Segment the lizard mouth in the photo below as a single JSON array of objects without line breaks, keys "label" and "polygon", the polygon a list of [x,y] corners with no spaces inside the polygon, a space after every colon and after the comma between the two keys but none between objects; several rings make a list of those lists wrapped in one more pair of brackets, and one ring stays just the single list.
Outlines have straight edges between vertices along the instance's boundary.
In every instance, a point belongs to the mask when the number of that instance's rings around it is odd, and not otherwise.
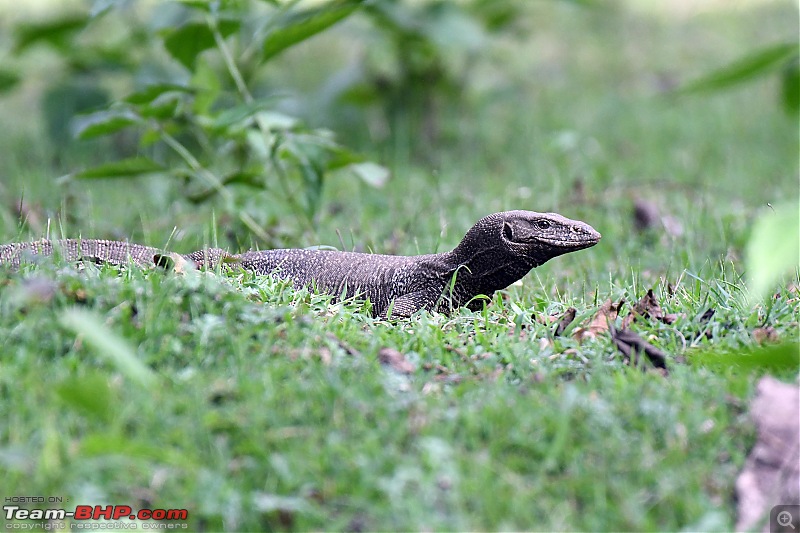
[{"label": "lizard mouth", "polygon": [[551,246],[562,248],[584,248],[593,246],[599,242],[601,238],[599,238],[569,240],[553,239],[548,239],[544,238],[539,240]]},{"label": "lizard mouth", "polygon": [[538,240],[550,246],[561,248],[574,249],[581,249],[593,246],[601,240],[601,234],[592,228],[588,227],[573,226],[568,237],[564,238],[557,238],[541,236]]}]

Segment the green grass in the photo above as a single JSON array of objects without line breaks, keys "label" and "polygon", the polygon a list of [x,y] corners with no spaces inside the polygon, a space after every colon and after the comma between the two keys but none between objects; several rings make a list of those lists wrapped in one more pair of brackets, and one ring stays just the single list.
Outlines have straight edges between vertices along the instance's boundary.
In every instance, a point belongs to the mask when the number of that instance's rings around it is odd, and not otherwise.
[{"label": "green grass", "polygon": [[[132,503],[146,507],[189,508],[193,524],[234,530],[267,528],[340,529],[360,524],[367,529],[672,529],[684,526],[731,527],[731,484],[753,438],[743,410],[755,376],[732,369],[720,372],[674,363],[669,378],[623,365],[606,337],[579,344],[567,337],[543,349],[538,340],[551,338],[552,327],[534,320],[544,314],[499,301],[486,313],[461,312],[452,317],[425,314],[409,322],[394,323],[366,318],[356,305],[328,306],[325,298],[290,291],[280,282],[243,275],[188,274],[184,277],[92,267],[82,272],[44,267],[3,276],[2,350],[11,356],[2,364],[2,415],[8,422],[3,451],[4,480],[20,494],[63,494],[73,501]],[[93,314],[103,323],[96,335],[121,338],[155,374],[152,382],[143,383],[120,362],[116,349],[97,350],[63,323],[77,308]],[[692,355],[682,345],[700,333],[694,315],[669,326],[637,323],[637,329],[669,353]],[[736,349],[749,344],[748,327],[758,317],[721,311],[708,324],[717,346]],[[695,299],[716,299],[708,290],[681,286],[666,306],[668,311],[693,310]],[[377,354],[381,347],[398,348],[418,370],[407,376],[379,364]],[[36,301],[29,287],[56,278],[51,301]],[[796,308],[781,310],[774,323],[788,323]]]},{"label": "green grass", "polygon": [[[494,40],[478,61],[461,110],[442,110],[443,139],[433,161],[417,161],[411,131],[391,144],[373,142],[365,126],[344,128],[336,114],[307,117],[312,123],[350,131],[345,143],[360,144],[394,171],[385,189],[372,190],[341,175],[327,184],[326,206],[315,232],[276,231],[289,247],[322,244],[393,253],[423,253],[451,248],[479,216],[502,209],[552,210],[587,221],[604,234],[599,246],[553,260],[502,293],[483,312],[430,315],[394,322],[370,319],[359,303],[331,304],[330,299],[242,273],[176,275],[110,267],[43,264],[0,275],[0,457],[0,474],[7,495],[64,496],[70,503],[189,509],[191,530],[482,530],[732,530],[735,520],[734,479],[755,439],[746,408],[765,365],[711,364],[706,354],[732,356],[758,349],[753,330],[770,325],[782,343],[797,343],[800,311],[796,273],[768,305],[743,306],[742,255],[752,221],[771,203],[798,198],[797,124],[780,111],[772,79],[719,95],[671,100],[658,93],[658,77],[685,81],[774,39],[796,37],[796,10],[782,4],[754,4],[737,12],[711,10],[688,19],[673,13],[653,13],[641,2],[615,10],[587,10],[560,3],[530,7],[529,36]],[[178,202],[171,186],[152,179],[113,183],[53,181],[96,155],[81,147],[56,165],[35,121],[24,121],[36,99],[20,93],[0,102],[5,127],[1,135],[0,234],[2,242],[32,238],[50,235],[124,237],[185,252],[224,239],[230,224],[222,210],[192,208]],[[670,356],[670,376],[627,366],[606,335],[579,343],[569,336],[553,338],[551,321],[572,305],[584,321],[608,298],[633,303],[651,287],[674,324],[638,319],[632,329]],[[344,27],[287,55],[277,74],[305,97],[331,72],[326,52],[347,41]],[[634,197],[652,200],[684,227],[681,235],[635,232],[631,212]],[[417,369],[407,376],[379,363],[378,352],[387,347],[400,351]],[[40,219],[20,224],[11,206],[22,194]],[[797,364],[771,371],[785,381],[797,380]],[[700,318],[710,307],[716,313],[704,324]]]}]

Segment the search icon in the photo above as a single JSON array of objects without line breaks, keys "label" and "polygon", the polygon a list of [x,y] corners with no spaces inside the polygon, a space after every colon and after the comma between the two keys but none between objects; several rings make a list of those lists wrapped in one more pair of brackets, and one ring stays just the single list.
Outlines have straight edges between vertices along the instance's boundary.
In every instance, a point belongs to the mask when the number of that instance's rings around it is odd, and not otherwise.
[{"label": "search icon", "polygon": [[782,527],[790,527],[795,531],[795,527],[792,522],[792,515],[787,511],[781,511],[777,516],[777,520],[778,524]]}]

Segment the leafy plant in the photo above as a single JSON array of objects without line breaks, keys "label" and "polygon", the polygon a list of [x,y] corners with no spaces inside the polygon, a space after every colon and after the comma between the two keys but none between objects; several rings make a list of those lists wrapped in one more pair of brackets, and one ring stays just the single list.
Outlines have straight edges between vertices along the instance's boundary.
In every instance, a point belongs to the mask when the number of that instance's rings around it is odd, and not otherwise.
[{"label": "leafy plant", "polygon": [[437,0],[410,1],[402,0],[378,0],[365,5],[363,13],[369,24],[362,38],[366,43],[358,68],[348,67],[334,74],[330,83],[326,85],[324,99],[337,105],[368,111],[361,116],[362,121],[371,122],[372,140],[409,143],[412,154],[429,161],[436,158],[432,149],[446,139],[446,117],[460,112],[476,58],[486,47],[490,35],[506,30],[519,21],[523,4],[514,1],[498,2],[475,0],[456,2]]},{"label": "leafy plant", "polygon": [[[157,174],[180,183],[181,196],[193,203],[219,201],[226,212],[233,214],[261,241],[271,241],[265,226],[288,215],[307,227],[312,227],[319,211],[325,179],[331,172],[346,169],[372,186],[381,186],[389,176],[387,170],[338,144],[330,131],[305,127],[299,120],[277,111],[278,97],[274,94],[257,94],[252,88],[255,80],[278,54],[340,22],[361,8],[362,0],[335,0],[300,8],[297,1],[284,3],[229,0],[183,0],[169,17],[177,23],[161,29],[138,27],[132,33],[147,31],[147,40],[155,50],[145,50],[140,60],[133,52],[124,70],[125,76],[142,79],[145,73],[159,72],[137,90],[71,122],[77,139],[107,138],[132,129],[137,145],[126,157],[75,173],[77,179],[126,178],[147,174]],[[78,52],[64,52],[69,64],[84,56],[106,57],[114,47],[96,43],[80,47],[75,37],[78,31],[87,31],[123,8],[103,0],[96,2],[91,16],[68,17],[63,20],[21,28],[17,33],[17,51],[40,41],[60,49],[67,47]],[[166,50],[170,60],[166,64],[154,62],[159,46]]]},{"label": "leafy plant", "polygon": [[781,79],[781,101],[786,112],[797,116],[800,112],[800,53],[796,41],[787,43],[780,43],[759,49],[725,66],[715,70],[689,83],[678,89],[678,94],[701,93],[722,90],[770,74],[775,71],[780,71]]},{"label": "leafy plant", "polygon": [[754,303],[763,299],[769,292],[787,273],[800,268],[800,205],[792,201],[775,207],[774,212],[768,212],[761,216],[755,223],[746,248],[746,260],[750,302]]}]

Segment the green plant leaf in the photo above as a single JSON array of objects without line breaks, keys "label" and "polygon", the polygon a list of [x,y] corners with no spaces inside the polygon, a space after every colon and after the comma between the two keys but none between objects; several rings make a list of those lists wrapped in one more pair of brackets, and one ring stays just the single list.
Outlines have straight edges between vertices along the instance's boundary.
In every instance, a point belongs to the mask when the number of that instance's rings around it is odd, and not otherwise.
[{"label": "green plant leaf", "polygon": [[250,103],[243,104],[228,108],[221,112],[211,121],[210,125],[213,129],[222,130],[234,126],[246,126],[250,124],[255,116],[269,107],[269,101],[265,100],[256,100]]},{"label": "green plant leaf", "polygon": [[72,15],[44,22],[18,25],[15,31],[14,53],[19,53],[35,44],[44,43],[61,50],[68,48],[68,42],[76,32],[84,28],[89,19],[86,15]]},{"label": "green plant leaf", "polygon": [[278,27],[268,34],[262,46],[263,59],[267,60],[288,48],[317,34],[346,18],[358,9],[363,0],[339,0],[326,3],[319,7],[291,13],[281,20]]},{"label": "green plant leaf", "polygon": [[194,93],[194,88],[181,85],[166,83],[158,84],[149,85],[125,97],[123,101],[136,105],[148,104],[165,94],[170,93]]},{"label": "green plant leaf", "polygon": [[178,95],[173,93],[150,104],[141,106],[137,109],[143,117],[156,119],[161,121],[178,116],[180,111],[183,107],[182,102]]},{"label": "green plant leaf", "polygon": [[[164,39],[164,46],[173,58],[177,60],[192,72],[194,70],[197,57],[200,53],[215,46],[215,40],[212,32],[206,23],[193,22],[168,32]],[[222,37],[227,37],[240,29],[240,21],[226,19],[218,21],[217,27]]]},{"label": "green plant leaf", "polygon": [[152,370],[139,360],[134,350],[127,341],[113,332],[93,313],[79,309],[71,309],[64,311],[59,322],[66,328],[83,337],[86,343],[94,348],[99,355],[115,365],[120,372],[128,378],[144,386],[149,386],[154,384],[156,377]]},{"label": "green plant leaf", "polygon": [[385,167],[372,162],[363,162],[350,165],[350,169],[360,178],[366,183],[374,187],[379,188],[385,185],[390,176],[389,170]]},{"label": "green plant leaf", "polygon": [[20,79],[19,75],[12,71],[4,69],[0,70],[0,93],[6,92],[12,89],[19,83]]},{"label": "green plant leaf", "polygon": [[754,78],[765,74],[779,67],[792,57],[797,55],[798,47],[796,43],[782,43],[758,50],[725,66],[687,84],[676,90],[676,93],[693,93],[719,90],[748,81]]},{"label": "green plant leaf", "polygon": [[702,364],[713,368],[722,369],[732,367],[738,367],[744,369],[760,369],[772,371],[800,371],[800,346],[796,343],[784,343],[777,345],[768,346],[746,351],[728,352],[710,351],[697,353],[689,356],[689,362]]},{"label": "green plant leaf", "polygon": [[331,171],[346,167],[358,163],[362,163],[366,161],[365,156],[348,149],[339,145],[335,145],[327,149],[330,157],[326,165],[326,170]]},{"label": "green plant leaf", "polygon": [[786,273],[800,266],[800,205],[794,201],[774,207],[774,211],[765,212],[754,224],[745,252],[745,261],[747,272],[750,304],[761,301]]},{"label": "green plant leaf", "polygon": [[307,210],[307,215],[310,221],[315,216],[318,211],[320,206],[325,175],[324,170],[320,168],[316,161],[307,159],[299,161],[298,167],[303,180],[305,197]]},{"label": "green plant leaf", "polygon": [[128,127],[141,123],[141,119],[131,111],[127,110],[105,110],[85,115],[77,116],[73,121],[73,131],[76,138],[84,140],[114,133]]},{"label": "green plant leaf", "polygon": [[[222,186],[238,185],[242,185],[257,189],[264,189],[263,176],[263,172],[257,172],[244,170],[240,170],[225,175],[221,180]],[[186,198],[191,202],[195,204],[199,204],[207,201],[217,195],[220,192],[218,188],[211,187],[205,188],[199,192],[187,194]]]},{"label": "green plant leaf", "polygon": [[796,115],[800,114],[800,64],[796,59],[792,59],[786,66],[782,74],[782,83],[781,88],[783,105],[786,112],[792,114]]},{"label": "green plant leaf", "polygon": [[222,90],[220,78],[215,70],[207,64],[209,63],[201,58],[196,62],[191,82],[192,86],[199,88],[194,96],[193,108],[196,115],[209,115]]},{"label": "green plant leaf", "polygon": [[143,157],[134,157],[97,166],[75,174],[76,178],[83,179],[116,178],[136,176],[151,173],[163,172],[166,168],[150,159]]}]

